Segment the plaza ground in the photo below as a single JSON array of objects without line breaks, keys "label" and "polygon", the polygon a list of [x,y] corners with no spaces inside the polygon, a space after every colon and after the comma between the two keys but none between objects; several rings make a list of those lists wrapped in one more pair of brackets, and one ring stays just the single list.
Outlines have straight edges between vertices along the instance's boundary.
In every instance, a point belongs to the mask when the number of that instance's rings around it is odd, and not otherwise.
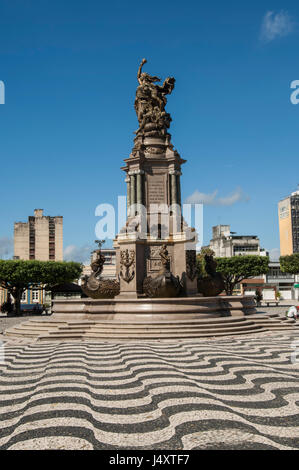
[{"label": "plaza ground", "polygon": [[[299,330],[296,326],[292,332],[262,332],[243,336],[177,341],[149,341],[124,343],[88,342],[52,342],[38,343],[8,341],[4,345],[4,360],[0,366],[0,449],[230,449],[299,449],[299,365],[296,361],[296,347],[299,351]],[[0,319],[0,331],[14,325],[20,318]],[[282,313],[286,310],[285,306],[264,308],[260,311]]]}]

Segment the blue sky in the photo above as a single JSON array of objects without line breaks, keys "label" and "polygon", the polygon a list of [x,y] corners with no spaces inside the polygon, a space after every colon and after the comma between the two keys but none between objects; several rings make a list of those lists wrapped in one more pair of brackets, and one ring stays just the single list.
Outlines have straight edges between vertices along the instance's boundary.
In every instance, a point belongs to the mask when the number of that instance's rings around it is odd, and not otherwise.
[{"label": "blue sky", "polygon": [[87,254],[95,238],[94,230],[97,219],[94,214],[96,206],[102,202],[116,204],[117,196],[125,193],[124,173],[119,168],[130,153],[137,122],[134,107],[137,69],[142,58],[147,57],[146,71],[164,78],[170,75],[176,77],[176,86],[168,101],[168,109],[173,119],[170,131],[174,146],[188,162],[183,166],[182,189],[183,200],[200,195],[207,203],[204,208],[204,242],[209,243],[212,224],[231,224],[232,230],[240,234],[256,234],[260,236],[262,246],[270,250],[279,249],[277,201],[296,189],[299,182],[298,159],[299,107],[290,103],[290,82],[299,78],[298,53],[299,25],[299,4],[293,1],[226,2],[170,1],[157,2],[117,1],[0,0],[0,78],[6,86],[6,105],[0,105],[0,155],[1,161],[0,256],[8,256],[14,221],[25,221],[35,208],[44,208],[46,215],[64,215],[64,244],[69,257],[79,258]]}]

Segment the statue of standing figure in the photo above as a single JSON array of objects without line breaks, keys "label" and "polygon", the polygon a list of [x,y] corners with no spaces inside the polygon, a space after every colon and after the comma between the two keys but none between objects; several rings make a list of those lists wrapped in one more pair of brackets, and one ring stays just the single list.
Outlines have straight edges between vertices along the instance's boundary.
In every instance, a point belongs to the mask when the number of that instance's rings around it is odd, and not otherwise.
[{"label": "statue of standing figure", "polygon": [[167,102],[166,95],[171,93],[174,88],[175,80],[173,77],[167,77],[162,86],[156,84],[156,82],[161,82],[160,78],[156,76],[152,76],[147,73],[142,71],[143,66],[147,61],[143,58],[138,70],[137,77],[139,84],[136,91],[135,108],[139,123],[139,128],[136,132],[137,135],[150,131],[155,130],[158,134],[165,135],[167,129],[169,128],[171,120],[170,114],[165,111],[165,107]]}]

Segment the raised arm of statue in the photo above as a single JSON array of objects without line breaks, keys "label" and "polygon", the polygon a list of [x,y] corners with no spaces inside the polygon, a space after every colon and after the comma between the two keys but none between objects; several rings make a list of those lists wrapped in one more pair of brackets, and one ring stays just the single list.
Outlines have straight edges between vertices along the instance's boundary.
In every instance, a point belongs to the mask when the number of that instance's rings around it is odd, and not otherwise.
[{"label": "raised arm of statue", "polygon": [[137,75],[138,82],[141,84],[142,82],[140,78],[141,77],[142,69],[142,68],[145,63],[147,63],[147,61],[144,57],[144,59],[142,59],[142,61],[139,67]]},{"label": "raised arm of statue", "polygon": [[173,77],[169,77],[167,78],[166,78],[162,86],[160,87],[159,87],[162,93],[165,94],[171,94],[171,93],[174,88],[175,84],[175,80]]}]

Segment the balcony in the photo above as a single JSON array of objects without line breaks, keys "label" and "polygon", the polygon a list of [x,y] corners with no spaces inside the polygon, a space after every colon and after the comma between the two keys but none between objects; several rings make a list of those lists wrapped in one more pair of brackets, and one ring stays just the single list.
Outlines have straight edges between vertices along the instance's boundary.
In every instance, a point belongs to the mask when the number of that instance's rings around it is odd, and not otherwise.
[{"label": "balcony", "polygon": [[294,283],[295,281],[295,276],[287,273],[285,274],[271,275],[267,275],[266,278],[266,282],[270,284],[273,283],[273,284],[278,283]]}]

